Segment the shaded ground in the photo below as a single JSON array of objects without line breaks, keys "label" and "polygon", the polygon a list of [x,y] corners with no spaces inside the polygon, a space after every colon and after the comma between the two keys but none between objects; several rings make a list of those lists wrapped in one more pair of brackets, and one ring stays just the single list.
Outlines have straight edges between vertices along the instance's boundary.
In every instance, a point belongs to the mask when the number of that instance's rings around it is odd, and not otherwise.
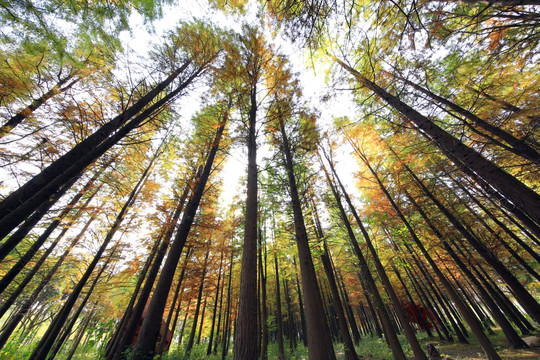
[{"label": "shaded ground", "polygon": [[[482,360],[487,359],[480,346],[476,343],[475,339],[470,339],[471,343],[470,345],[455,343],[447,343],[436,340],[431,340],[430,342],[435,345],[443,357],[446,356],[458,360]],[[513,349],[509,348],[504,338],[498,331],[495,336],[489,336],[495,346],[498,353],[503,360],[540,360],[540,347],[536,347],[524,350]]]}]

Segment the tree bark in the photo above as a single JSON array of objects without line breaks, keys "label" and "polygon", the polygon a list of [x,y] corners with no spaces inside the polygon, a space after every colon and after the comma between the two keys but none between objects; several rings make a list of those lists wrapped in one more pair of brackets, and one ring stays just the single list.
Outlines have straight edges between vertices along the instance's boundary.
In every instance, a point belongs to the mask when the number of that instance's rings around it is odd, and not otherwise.
[{"label": "tree bark", "polygon": [[[416,360],[427,360],[427,357],[417,339],[414,332],[407,315],[405,313],[400,301],[395,292],[383,266],[370,238],[369,234],[363,224],[351,200],[339,178],[331,161],[325,152],[324,153],[334,176],[335,177],[352,214],[361,230],[363,236],[374,261],[375,266],[383,284],[392,302],[398,318],[403,328]],[[378,178],[377,175],[371,167],[366,163],[373,175]]]},{"label": "tree bark", "polygon": [[540,305],[515,277],[486,246],[469,233],[463,226],[437,198],[432,194],[418,177],[405,164],[405,167],[415,182],[422,190],[425,195],[431,200],[450,222],[465,238],[486,261],[512,289],[515,293],[516,297],[518,301],[535,321],[540,322]]},{"label": "tree bark", "polygon": [[176,267],[190,230],[212,168],[214,159],[216,155],[228,116],[228,108],[223,115],[223,119],[219,125],[203,170],[197,182],[192,196],[186,206],[186,210],[183,216],[175,237],[157,283],[154,293],[150,301],[145,318],[142,325],[133,350],[133,360],[152,359],[155,351],[155,345],[158,339],[161,322],[168,295],[176,269]]},{"label": "tree bark", "polygon": [[426,95],[437,102],[451,109],[471,121],[480,128],[489,132],[510,145],[510,147],[505,147],[511,152],[540,166],[540,153],[531,147],[524,141],[516,138],[511,134],[496,126],[492,125],[469,111],[454,103],[442,97],[437,95],[415,83],[396,74],[391,74],[396,78],[402,81],[406,84]]},{"label": "tree bark", "polygon": [[137,196],[142,188],[153,165],[153,161],[151,161],[128,197],[110,229],[106,235],[104,240],[101,246],[96,253],[94,258],[66,301],[49,326],[39,343],[30,356],[29,360],[45,360],[58,335],[60,330],[64,325],[68,317],[70,312],[84,287],[101,258],[113,237],[116,233],[125,217],[126,214],[133,204]]},{"label": "tree bark", "polygon": [[282,152],[285,162],[285,167],[287,174],[293,212],[296,239],[301,272],[302,288],[304,296],[308,342],[308,352],[310,359],[315,360],[319,359],[330,360],[335,359],[335,355],[328,326],[321,315],[324,311],[309,246],[307,232],[305,226],[303,214],[295,176],[293,160],[288,138],[285,129],[283,119],[279,119],[282,145]]},{"label": "tree bark", "polygon": [[194,344],[195,337],[196,333],[200,308],[202,301],[202,297],[207,268],[207,263],[210,252],[210,246],[206,253],[203,265],[203,269],[200,283],[198,291],[197,301],[193,321],[192,327],[186,348],[185,353],[186,357],[189,357],[191,351]]},{"label": "tree bark", "polygon": [[234,360],[257,359],[257,327],[257,310],[258,306],[257,295],[257,241],[258,183],[256,130],[257,110],[257,88],[255,83],[250,90],[250,105],[248,129],[248,145],[247,195],[246,202],[242,262],[240,280],[239,309],[237,321],[238,326],[235,333]]},{"label": "tree bark", "polygon": [[279,276],[279,270],[278,265],[277,256],[278,255],[274,254],[274,261],[276,276],[276,314],[277,332],[278,354],[278,360],[285,360],[284,346],[283,335],[283,321],[281,305],[280,283]]},{"label": "tree bark", "polygon": [[452,160],[460,168],[468,168],[477,174],[509,201],[519,208],[536,223],[540,225],[540,196],[530,188],[483,157],[473,149],[468,147],[435,124],[430,120],[361,74],[337,58],[336,60],[341,66],[348,71],[363,85],[372,91],[387,103],[401,113],[419,129],[430,137],[438,148]]},{"label": "tree bark", "polygon": [[0,204],[0,229],[8,233],[27,217],[36,209],[79,173],[127,135],[131,131],[154,114],[189,85],[204,69],[201,68],[173,90],[158,100],[153,104],[147,107],[176,77],[186,69],[190,62],[189,60],[180,68],[176,70],[167,78],[125,111],[104,125],[98,130],[81,142],[18,189],[5,198]]}]

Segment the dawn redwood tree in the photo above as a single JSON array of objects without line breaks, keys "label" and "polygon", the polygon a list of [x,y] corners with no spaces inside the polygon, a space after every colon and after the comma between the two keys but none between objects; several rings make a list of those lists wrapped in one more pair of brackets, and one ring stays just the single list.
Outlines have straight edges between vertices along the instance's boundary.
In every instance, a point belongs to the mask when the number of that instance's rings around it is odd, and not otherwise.
[{"label": "dawn redwood tree", "polygon": [[106,235],[100,247],[95,254],[93,259],[72,291],[60,310],[53,319],[37,346],[33,351],[29,359],[34,360],[45,360],[48,356],[61,330],[64,326],[70,313],[79,297],[82,291],[102,257],[108,246],[119,229],[127,213],[131,208],[144,185],[153,166],[155,160],[160,154],[160,146],[143,172],[138,181],[129,195]]},{"label": "dawn redwood tree", "polygon": [[466,169],[474,172],[504,197],[511,202],[535,222],[540,224],[540,195],[525,185],[520,181],[480,155],[477,151],[467,146],[437,125],[432,121],[403,102],[397,97],[391,94],[381,87],[344,62],[336,58],[337,63],[354,76],[358,82],[370,90],[389,105],[398,111],[409,120],[423,133],[427,135],[442,152],[460,168]]},{"label": "dawn redwood tree", "polygon": [[229,75],[237,79],[240,88],[232,90],[239,93],[238,105],[247,133],[247,151],[248,155],[245,216],[244,229],[244,237],[240,281],[240,290],[237,323],[234,336],[234,360],[253,359],[258,357],[257,320],[257,310],[258,306],[257,293],[257,251],[258,197],[257,140],[257,115],[259,103],[258,95],[258,87],[263,78],[266,66],[272,55],[262,33],[256,28],[245,26],[238,42],[238,53],[229,60],[236,62],[230,64],[236,68]]},{"label": "dawn redwood tree", "polygon": [[330,251],[322,229],[317,211],[316,205],[312,204],[314,216],[315,227],[315,231],[319,240],[322,240],[323,244],[322,250],[320,256],[330,288],[335,310],[337,315],[342,338],[344,346],[345,358],[347,360],[359,360],[355,350],[353,341],[349,331],[349,324],[345,314],[344,305],[341,300],[341,296],[337,284],[332,263]]},{"label": "dawn redwood tree", "polygon": [[165,227],[158,236],[156,242],[159,246],[157,253],[150,269],[144,285],[138,297],[135,292],[132,297],[133,304],[137,299],[137,302],[132,309],[127,308],[126,320],[120,323],[116,331],[116,336],[111,339],[112,343],[105,355],[108,360],[118,360],[126,356],[126,351],[132,343],[139,325],[145,307],[160,269],[163,260],[165,256],[179,218],[184,208],[186,200],[191,190],[191,187],[198,172],[197,170],[187,182],[182,193],[177,201],[174,213],[169,217]]},{"label": "dawn redwood tree", "polygon": [[[175,57],[170,61],[174,61],[180,58],[180,64],[174,63],[168,76],[121,113],[108,122],[55,161],[21,187],[3,199],[0,205],[0,238],[7,234],[61,188],[108,150],[145,121],[151,119],[162,110],[164,106],[179,95],[185,92],[186,88],[197,78],[203,74],[217,58],[220,52],[218,31],[208,26],[198,23],[188,24],[183,25],[179,30],[180,35],[172,36],[173,44],[166,49]],[[166,52],[163,57],[167,56]]]},{"label": "dawn redwood tree", "polygon": [[[372,316],[377,328],[377,332],[380,332],[376,313],[379,316],[384,330],[384,337],[392,352],[395,359],[407,359],[400,344],[393,322],[378,290],[370,270],[366,259],[361,250],[351,225],[341,201],[341,196],[334,185],[329,175],[325,170],[323,164],[321,163],[325,172],[326,179],[334,197],[339,211],[339,215],[346,228],[347,234],[349,238],[351,246],[358,260],[359,276],[364,286],[366,298],[370,306],[372,312]],[[371,304],[371,298],[373,299],[374,305]]]},{"label": "dawn redwood tree", "polygon": [[227,102],[206,108],[199,116],[198,121],[213,121],[218,126],[215,136],[211,142],[204,166],[199,176],[191,197],[187,204],[176,234],[162,269],[149,305],[132,353],[133,359],[152,359],[155,351],[162,319],[167,300],[179,259],[188,236],[211,172],[229,114],[230,106]]},{"label": "dawn redwood tree", "polygon": [[[332,159],[323,148],[323,153],[337,182],[350,211],[355,219],[361,231],[374,262],[382,282],[394,306],[394,309],[407,337],[407,338],[411,346],[416,360],[427,360],[427,357],[416,337],[408,316],[403,308],[399,299],[392,285],[372,242],[371,238],[368,233],[359,216],[335,169]],[[337,192],[337,189],[332,191]]]},{"label": "dawn redwood tree", "polygon": [[[321,314],[325,313],[317,278],[310,250],[297,179],[297,167],[295,163],[295,149],[303,147],[308,150],[313,148],[318,135],[316,129],[314,115],[297,109],[292,103],[300,94],[296,81],[292,77],[285,61],[281,60],[272,67],[272,80],[274,95],[270,116],[272,121],[269,125],[274,137],[273,141],[280,150],[284,168],[287,175],[288,188],[293,212],[294,227],[301,273],[301,279],[306,321],[306,328],[308,340],[308,351],[310,359],[335,359],[330,330],[327,323]],[[296,138],[297,144],[291,142],[291,136]],[[290,127],[295,127],[295,133],[290,132]]]},{"label": "dawn redwood tree", "polygon": [[[499,127],[493,125],[455,103],[438,95],[406,78],[394,73],[391,74],[391,75],[427,96],[438,103],[454,111],[465,118],[471,121],[474,125],[483,130],[488,132],[488,134],[480,133],[480,135],[485,137],[509,151],[540,166],[540,153],[528,144],[525,140],[519,139]],[[507,144],[502,144],[491,136],[495,136]]]},{"label": "dawn redwood tree", "polygon": [[353,145],[355,152],[364,163],[376,181],[378,185],[407,229],[411,237],[437,275],[440,281],[443,285],[469,326],[489,359],[500,360],[500,358],[490,341],[484,333],[481,325],[479,321],[468,306],[463,301],[441,271],[427,251],[401,210],[396,203],[381,180],[379,175],[376,170],[371,164],[368,158],[358,147]]}]

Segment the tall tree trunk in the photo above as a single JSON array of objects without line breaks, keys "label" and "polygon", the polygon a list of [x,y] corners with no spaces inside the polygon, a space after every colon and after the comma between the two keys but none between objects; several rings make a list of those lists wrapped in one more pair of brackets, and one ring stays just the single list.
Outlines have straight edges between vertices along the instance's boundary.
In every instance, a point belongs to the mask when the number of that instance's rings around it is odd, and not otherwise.
[{"label": "tall tree trunk", "polygon": [[524,184],[483,157],[473,149],[470,148],[449,134],[430,120],[361,74],[338,59],[336,59],[341,66],[348,71],[363,85],[372,91],[387,103],[401,113],[432,139],[439,149],[451,159],[460,168],[468,168],[476,173],[503,196],[526,214],[536,223],[540,225],[540,196]]},{"label": "tall tree trunk", "polygon": [[[324,170],[328,184],[335,198],[340,214],[342,221],[346,227],[349,239],[359,263],[358,265],[361,273],[361,278],[366,284],[367,291],[373,298],[373,300],[383,326],[385,339],[393,352],[394,359],[406,359],[405,355],[394,330],[393,323],[385,307],[372,275],[368,267],[367,261],[361,251],[355,235],[341,202],[340,196],[330,178],[329,174]],[[366,298],[368,295],[366,292]]]},{"label": "tall tree trunk", "polygon": [[257,295],[257,241],[258,183],[256,130],[257,102],[257,88],[255,83],[250,90],[250,105],[248,129],[248,152],[247,191],[244,228],[244,236],[240,283],[238,323],[235,335],[234,360],[257,359],[257,327],[257,310],[258,306]]},{"label": "tall tree trunk", "polygon": [[60,310],[55,317],[35,349],[30,356],[29,360],[44,360],[49,352],[61,329],[64,325],[68,317],[70,312],[84,287],[101,258],[107,247],[119,228],[126,214],[133,204],[142,188],[153,165],[153,161],[151,161],[128,197],[110,229],[106,235],[104,240],[101,246],[96,253],[94,258]]},{"label": "tall tree trunk", "polygon": [[[158,238],[157,242],[161,242],[154,261],[150,270],[144,286],[133,310],[129,315],[128,321],[125,324],[125,328],[116,330],[122,335],[111,349],[107,355],[107,360],[118,360],[125,357],[127,348],[132,344],[147,302],[160,269],[177,222],[184,207],[185,202],[191,189],[189,180],[180,198],[171,220],[166,225],[162,233]],[[196,174],[193,174],[194,179]]]},{"label": "tall tree trunk", "polygon": [[299,306],[300,315],[301,319],[302,333],[302,339],[305,347],[309,346],[308,345],[307,340],[307,334],[305,316],[303,302],[301,289],[300,284],[300,282],[296,271],[297,271],[296,257],[293,257],[293,263],[295,271],[295,275],[297,294],[298,294]]},{"label": "tall tree trunk", "polygon": [[284,346],[283,335],[283,319],[281,305],[280,283],[278,263],[276,254],[274,254],[274,261],[276,276],[276,314],[277,332],[278,354],[278,360],[285,360]]},{"label": "tall tree trunk", "polygon": [[[16,276],[28,263],[46,241],[53,232],[89,189],[93,187],[95,182],[101,175],[106,168],[110,165],[111,161],[104,165],[94,175],[79,191],[49,225],[46,229],[36,240],[32,245],[9,271],[4,275],[0,281],[0,295]],[[73,218],[76,218],[96,194],[97,190],[85,201],[85,204],[77,212]],[[5,249],[3,245],[0,253],[4,255],[8,253],[11,250]],[[73,221],[72,218],[64,228],[65,228],[64,234]],[[12,236],[2,245],[12,242]],[[57,237],[54,243],[57,243],[61,237]],[[21,241],[26,234],[17,241],[17,243]],[[50,252],[55,246],[50,246]],[[67,188],[71,187],[72,184],[68,184]],[[48,202],[52,207],[52,202]],[[4,257],[0,257],[0,260]]]},{"label": "tall tree trunk", "polygon": [[424,184],[412,171],[406,164],[405,167],[415,182],[422,190],[425,195],[431,200],[450,222],[466,239],[486,261],[512,289],[515,293],[516,297],[518,301],[535,321],[540,322],[540,305],[515,277],[497,258],[487,247],[466,230],[460,222],[450,212],[427,188]]},{"label": "tall tree trunk", "polygon": [[490,312],[500,326],[510,345],[515,348],[523,348],[527,347],[523,341],[515,331],[506,318],[492,299],[482,286],[478,280],[461,260],[450,246],[443,235],[439,231],[431,221],[427,215],[410,194],[406,193],[407,196],[416,209],[435,234],[441,241],[445,249],[451,256],[460,269],[473,283],[479,292],[481,297],[488,307]]},{"label": "tall tree trunk", "polygon": [[[187,266],[189,262],[189,256],[190,258],[192,248],[191,247],[187,249],[185,259],[183,264],[182,269],[178,278],[178,284],[177,284],[168,315],[164,325],[165,333],[169,328],[169,327],[178,299],[180,293],[183,288],[182,286],[185,273]],[[166,350],[164,346],[169,346],[166,340],[165,342],[163,337],[160,342],[157,354],[161,355]],[[181,299],[178,303],[180,308]],[[174,331],[174,327],[173,327],[171,331]],[[203,318],[204,316],[204,310],[203,312]],[[166,336],[166,334],[163,335]]]},{"label": "tall tree trunk", "polygon": [[[90,225],[95,219],[99,211],[95,211],[91,217],[86,223],[77,236],[73,238],[73,239],[62,255],[58,259],[51,269],[47,273],[29,297],[23,303],[10,319],[5,323],[0,336],[0,348],[1,350],[11,335],[23,318],[29,311],[43,289],[49,284],[57,270],[58,270],[73,248],[80,240]],[[4,303],[0,312],[3,315],[15,301],[18,295],[17,292],[21,293],[23,289],[22,286]]]},{"label": "tall tree trunk", "polygon": [[230,265],[228,282],[227,297],[227,304],[225,314],[225,320],[223,332],[221,358],[224,360],[228,353],[228,345],[229,337],[231,304],[232,276],[233,265],[234,253],[234,249],[232,249],[231,252]]},{"label": "tall tree trunk", "polygon": [[[267,257],[266,252],[266,243],[263,239],[263,233],[260,228],[259,233],[259,272],[260,276],[261,306],[261,323],[260,321],[261,331],[260,358],[262,360],[267,360],[268,356],[268,328],[267,324],[268,316],[267,299],[266,280],[266,261]],[[263,246],[264,248],[264,258],[263,255]]]},{"label": "tall tree trunk", "polygon": [[285,169],[287,173],[293,213],[296,239],[301,272],[302,288],[304,296],[308,342],[308,352],[310,359],[315,360],[320,359],[331,360],[335,359],[335,355],[328,326],[321,314],[324,314],[324,310],[309,246],[307,232],[305,226],[303,214],[295,176],[293,160],[288,138],[285,129],[283,119],[280,119],[280,127],[282,146],[282,151],[285,162]]},{"label": "tall tree trunk", "polygon": [[417,339],[414,332],[407,315],[404,310],[398,297],[397,296],[382,264],[369,235],[360,218],[351,200],[339,178],[331,160],[325,152],[325,156],[334,176],[349,207],[350,211],[353,215],[362,233],[374,261],[375,266],[383,284],[391,300],[400,323],[403,327],[405,334],[417,360],[427,360],[427,357]]},{"label": "tall tree trunk", "polygon": [[539,153],[524,141],[516,138],[511,134],[500,128],[491,124],[458,105],[442,97],[437,95],[415,83],[396,74],[391,74],[395,77],[439,103],[449,108],[472,122],[477,126],[482,129],[497,137],[508,144],[511,147],[505,146],[504,148],[519,156],[520,156],[540,166],[540,153]]},{"label": "tall tree trunk", "polygon": [[175,237],[157,283],[156,288],[148,306],[147,313],[142,325],[136,342],[133,351],[133,360],[152,359],[155,351],[155,345],[158,339],[162,316],[166,305],[167,297],[176,269],[177,264],[192,225],[207,182],[212,168],[213,162],[219,146],[221,138],[228,116],[228,108],[223,115],[223,119],[218,128],[209,153],[203,170],[196,184],[193,194],[188,203]]},{"label": "tall tree trunk", "polygon": [[[5,258],[26,236],[52,207],[71,187],[79,178],[82,174],[78,174],[73,178],[59,190],[37,208],[11,236],[0,245],[0,261],[4,260]],[[0,229],[0,238],[2,238],[10,232],[8,230],[4,234]],[[30,249],[34,252],[38,250],[35,247]],[[48,237],[42,237],[43,243]],[[41,245],[40,243],[37,247],[38,249]]]},{"label": "tall tree trunk", "polygon": [[[216,285],[215,297],[214,302],[211,327],[210,331],[210,335],[208,343],[206,355],[210,356],[212,352],[212,348],[214,336],[215,323],[218,305],[219,296],[220,290],[220,284],[221,280],[222,270],[224,251],[222,250],[221,252],[219,269],[218,270],[218,277]],[[218,328],[219,330],[219,323]]]},{"label": "tall tree trunk", "polygon": [[4,236],[14,228],[74,177],[121,140],[131,131],[150,117],[164,105],[186,88],[203,70],[202,68],[197,71],[173,90],[148,107],[152,101],[186,69],[191,62],[188,61],[134,104],[119,115],[107,123],[54,162],[18,189],[2,200],[0,204],[0,237]]},{"label": "tall tree trunk", "polygon": [[185,353],[186,357],[189,357],[191,351],[194,344],[195,337],[197,328],[199,314],[202,301],[202,297],[207,269],[207,263],[210,252],[210,247],[208,247],[203,264],[203,269],[200,283],[198,291],[197,301],[193,321],[192,327],[186,348]]}]

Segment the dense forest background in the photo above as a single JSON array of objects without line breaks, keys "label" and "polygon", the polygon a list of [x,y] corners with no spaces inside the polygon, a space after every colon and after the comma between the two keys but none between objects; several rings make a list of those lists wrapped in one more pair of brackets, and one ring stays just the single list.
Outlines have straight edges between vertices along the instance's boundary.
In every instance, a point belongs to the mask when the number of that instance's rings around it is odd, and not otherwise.
[{"label": "dense forest background", "polygon": [[540,2],[535,0],[438,1],[434,0],[268,0],[250,1],[92,0],[0,0],[0,358],[5,359],[348,359],[429,359],[454,347],[486,359],[532,359],[540,355],[522,338],[536,334],[540,325],[540,210],[539,77]]}]

